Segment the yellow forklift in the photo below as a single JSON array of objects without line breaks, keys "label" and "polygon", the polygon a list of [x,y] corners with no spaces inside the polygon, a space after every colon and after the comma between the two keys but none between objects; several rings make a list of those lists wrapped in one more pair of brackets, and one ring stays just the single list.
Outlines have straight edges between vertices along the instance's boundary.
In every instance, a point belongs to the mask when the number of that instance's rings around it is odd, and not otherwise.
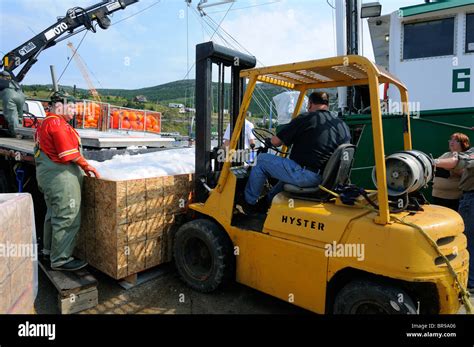
[{"label": "yellow forklift", "polygon": [[[180,227],[174,237],[174,259],[181,277],[191,288],[203,292],[211,292],[230,279],[317,313],[355,314],[372,313],[401,314],[457,313],[463,300],[470,311],[469,296],[466,290],[469,255],[466,248],[463,222],[459,214],[447,208],[429,204],[419,191],[432,177],[432,163],[426,154],[412,150],[407,90],[403,83],[383,69],[362,56],[352,55],[260,68],[248,68],[256,65],[254,58],[211,43],[197,45],[196,86],[196,182],[194,201],[190,206],[192,219]],[[217,97],[219,104],[224,105],[224,72],[228,68],[232,70],[231,97],[240,107],[231,107],[231,130],[230,151],[242,148],[243,126],[257,83],[265,83],[300,92],[293,118],[300,113],[304,96],[308,90],[346,86],[368,86],[375,158],[374,177],[378,190],[365,190],[348,184],[356,145],[343,145],[334,152],[325,167],[321,186],[304,189],[286,184],[284,191],[275,196],[266,215],[247,216],[239,212],[237,206],[253,165],[233,161],[229,153],[224,163],[217,161],[216,148],[210,149],[210,139],[212,101]],[[379,88],[385,82],[399,89],[405,125],[404,133],[389,136],[403,136],[404,149],[385,157]],[[219,65],[219,83],[212,84],[212,64]],[[254,129],[257,138],[263,138],[263,132]],[[280,155],[286,155],[288,149],[283,148]]]}]

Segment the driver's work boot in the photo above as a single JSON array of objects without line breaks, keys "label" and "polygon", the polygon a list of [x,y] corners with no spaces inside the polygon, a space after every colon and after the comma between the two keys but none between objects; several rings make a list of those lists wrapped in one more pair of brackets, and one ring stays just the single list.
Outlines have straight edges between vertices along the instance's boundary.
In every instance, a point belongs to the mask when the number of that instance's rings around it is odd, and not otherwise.
[{"label": "driver's work boot", "polygon": [[265,197],[261,198],[260,198],[255,205],[255,207],[258,213],[265,214],[267,214],[270,204],[268,201]]},{"label": "driver's work boot", "polygon": [[245,199],[242,199],[237,205],[237,206],[240,207],[239,211],[248,216],[254,216],[257,214],[258,214],[257,204],[253,205],[246,202]]}]

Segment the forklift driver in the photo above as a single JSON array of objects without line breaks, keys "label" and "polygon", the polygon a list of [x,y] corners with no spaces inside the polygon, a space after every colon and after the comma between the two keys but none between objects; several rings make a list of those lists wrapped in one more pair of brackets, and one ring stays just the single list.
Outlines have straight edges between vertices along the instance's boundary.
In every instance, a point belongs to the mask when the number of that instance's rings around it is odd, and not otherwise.
[{"label": "forklift driver", "polygon": [[278,147],[284,145],[288,147],[293,145],[289,159],[266,153],[259,154],[256,161],[256,165],[252,169],[245,190],[245,197],[242,206],[245,214],[251,215],[258,212],[259,206],[263,205],[259,199],[265,185],[266,180],[271,177],[275,178],[279,181],[268,194],[266,204],[270,204],[275,195],[281,192],[285,183],[303,187],[309,187],[316,186],[321,182],[322,172],[327,161],[339,145],[350,142],[350,134],[348,126],[340,119],[332,115],[329,111],[329,95],[325,92],[314,92],[309,95],[308,109],[306,113],[300,114],[278,132],[276,136],[266,139],[266,142]]}]

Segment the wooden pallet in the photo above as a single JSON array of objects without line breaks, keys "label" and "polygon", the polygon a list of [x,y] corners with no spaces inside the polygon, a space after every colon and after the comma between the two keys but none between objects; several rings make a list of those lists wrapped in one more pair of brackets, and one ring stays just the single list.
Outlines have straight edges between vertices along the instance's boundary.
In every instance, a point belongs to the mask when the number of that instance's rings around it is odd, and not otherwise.
[{"label": "wooden pallet", "polygon": [[173,269],[171,263],[165,263],[154,267],[126,277],[120,280],[119,280],[118,284],[123,288],[127,290],[152,280],[160,277],[168,273]]},{"label": "wooden pallet", "polygon": [[38,261],[40,267],[58,291],[58,304],[61,314],[68,314],[75,313],[94,307],[98,304],[98,296],[97,285],[98,283],[95,277],[90,274],[87,270],[83,269],[74,272],[58,271],[52,270],[47,261],[43,260]]}]

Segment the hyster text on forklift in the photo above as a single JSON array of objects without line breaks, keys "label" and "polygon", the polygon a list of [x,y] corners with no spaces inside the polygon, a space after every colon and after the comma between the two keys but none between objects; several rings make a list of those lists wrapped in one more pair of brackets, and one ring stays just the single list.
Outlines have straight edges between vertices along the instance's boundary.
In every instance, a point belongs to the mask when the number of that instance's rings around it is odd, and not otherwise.
[{"label": "hyster text on forklift", "polygon": [[[238,282],[318,313],[387,313],[391,314],[436,313],[457,313],[463,300],[470,312],[469,295],[466,290],[469,255],[467,251],[462,217],[451,209],[429,204],[419,191],[433,177],[432,160],[423,153],[412,149],[407,89],[401,81],[364,57],[352,55],[254,69],[256,59],[211,43],[196,46],[196,171],[195,202],[190,205],[192,219],[180,227],[174,238],[174,258],[180,275],[192,289],[209,293],[230,278]],[[230,69],[232,94],[230,151],[242,148],[243,125],[257,82],[275,85],[301,92],[293,117],[298,116],[306,91],[313,89],[366,85],[369,91],[375,164],[373,175],[377,190],[368,191],[348,184],[356,145],[343,144],[330,157],[323,172],[323,181],[319,187],[302,188],[286,184],[283,192],[275,196],[267,215],[249,216],[237,212],[237,208],[252,166],[233,162],[229,158],[223,163],[216,160],[216,149],[211,149],[210,138],[211,106],[210,99],[213,63],[219,66],[219,85],[223,84],[225,68]],[[404,149],[385,157],[379,89],[382,83],[392,84],[399,91],[403,105],[404,133],[399,135],[403,137]],[[344,250],[356,249],[350,246],[363,246],[364,256],[344,254]],[[254,134],[263,140],[263,129],[255,129]],[[285,154],[289,149],[272,148]],[[223,114],[219,112],[218,122],[223,122]]]}]

